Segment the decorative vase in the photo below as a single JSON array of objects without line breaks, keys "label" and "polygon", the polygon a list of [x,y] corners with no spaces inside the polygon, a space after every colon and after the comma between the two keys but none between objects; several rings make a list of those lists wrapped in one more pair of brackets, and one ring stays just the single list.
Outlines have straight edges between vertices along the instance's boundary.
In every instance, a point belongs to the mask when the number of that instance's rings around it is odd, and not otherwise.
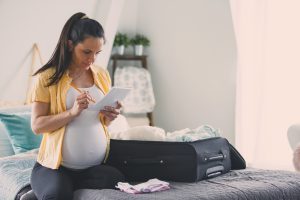
[{"label": "decorative vase", "polygon": [[134,48],[135,52],[134,50],[135,54],[135,55],[139,56],[143,55],[143,45],[135,45]]},{"label": "decorative vase", "polygon": [[117,46],[117,54],[121,55],[125,54],[124,53],[125,46],[123,45],[119,46]]}]

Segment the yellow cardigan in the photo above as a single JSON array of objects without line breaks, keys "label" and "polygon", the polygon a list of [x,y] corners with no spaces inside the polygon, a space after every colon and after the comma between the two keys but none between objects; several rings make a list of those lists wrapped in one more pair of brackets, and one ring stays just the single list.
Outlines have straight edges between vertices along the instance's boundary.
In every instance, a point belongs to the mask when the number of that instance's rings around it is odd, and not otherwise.
[{"label": "yellow cardigan", "polygon": [[[68,76],[68,71],[64,74],[58,83],[47,87],[47,83],[49,82],[49,79],[56,69],[50,68],[39,74],[36,81],[33,89],[32,98],[32,102],[42,102],[49,103],[50,105],[49,115],[54,115],[66,111],[66,95],[72,81],[71,77]],[[39,150],[37,161],[42,165],[49,168],[54,169],[58,169],[61,163],[62,159],[62,146],[65,130],[65,126],[51,132],[43,133],[43,136]],[[97,68],[93,65],[91,68],[93,75],[95,85],[105,94],[109,91],[111,83],[110,77],[107,71],[101,68]],[[108,155],[109,149],[109,142],[110,140],[107,128],[104,123],[103,117],[99,113],[99,119],[102,124],[104,128],[107,140],[107,145],[106,154],[105,161]]]}]

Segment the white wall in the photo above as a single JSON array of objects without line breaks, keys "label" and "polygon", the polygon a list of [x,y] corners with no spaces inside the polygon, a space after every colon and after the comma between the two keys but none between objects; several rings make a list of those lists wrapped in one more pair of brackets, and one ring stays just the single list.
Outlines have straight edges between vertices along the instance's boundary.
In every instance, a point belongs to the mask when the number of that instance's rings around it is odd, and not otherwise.
[{"label": "white wall", "polygon": [[[154,119],[155,125],[170,131],[188,127],[193,128],[203,124],[209,124],[222,130],[224,135],[234,144],[234,115],[235,93],[235,75],[236,69],[235,65],[236,53],[232,21],[228,1],[206,0],[138,0],[127,0],[122,15],[119,31],[130,32],[130,27],[140,33],[147,35],[151,41],[151,46],[146,50],[149,57],[149,66],[153,82],[157,104],[154,114]],[[133,21],[134,12],[137,12],[136,24],[127,18],[128,16]],[[135,4],[139,5],[136,10]]]},{"label": "white wall", "polygon": [[[31,55],[28,55],[33,43],[37,42],[39,44],[43,59],[45,61],[49,59],[55,47],[64,24],[71,15],[77,12],[83,12],[92,17],[97,11],[100,2],[96,0],[62,0],[41,1],[35,0],[28,0],[24,1],[14,0],[2,0],[0,3],[0,25],[1,29],[0,34],[0,45],[1,43],[0,54],[1,61],[0,70],[1,70],[0,77],[0,100],[17,100],[25,98],[27,79],[26,75],[28,72],[31,60]],[[8,84],[9,80],[15,83],[13,84]]]},{"label": "white wall", "polygon": [[[138,4],[139,0],[125,0],[125,2],[123,6],[123,10],[121,15],[119,24],[118,29],[119,32],[125,33],[129,36],[127,37],[132,37],[136,34],[138,13]],[[130,46],[129,46],[125,49],[125,53],[128,54],[132,54],[133,52],[133,48]],[[128,62],[124,62],[124,64],[128,64]],[[120,63],[123,64],[122,60]]]}]

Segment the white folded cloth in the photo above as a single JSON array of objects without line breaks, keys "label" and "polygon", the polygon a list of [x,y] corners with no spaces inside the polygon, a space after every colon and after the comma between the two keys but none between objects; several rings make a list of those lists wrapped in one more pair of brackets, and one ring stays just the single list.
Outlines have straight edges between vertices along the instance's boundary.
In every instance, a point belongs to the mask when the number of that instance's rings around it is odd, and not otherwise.
[{"label": "white folded cloth", "polygon": [[167,132],[166,135],[166,141],[186,142],[190,142],[203,139],[214,137],[218,137],[221,135],[221,131],[218,129],[216,129],[209,125],[202,125],[194,129],[184,128],[186,129],[179,130],[172,132]]},{"label": "white folded cloth", "polygon": [[117,186],[115,187],[117,188],[124,192],[132,194],[148,193],[162,191],[169,189],[170,189],[170,186],[168,182],[162,181],[158,179],[154,178],[155,179],[151,179],[146,182],[135,185],[132,185],[128,183],[124,182],[118,182]]},{"label": "white folded cloth", "polygon": [[123,140],[130,140],[153,141],[158,141],[181,142],[190,142],[198,140],[203,139],[214,137],[218,137],[221,135],[221,131],[218,129],[216,129],[209,125],[202,125],[194,129],[187,128],[166,133],[164,129],[158,127],[148,126],[138,126],[130,128],[124,131],[112,132],[110,132],[110,138],[112,139]]}]

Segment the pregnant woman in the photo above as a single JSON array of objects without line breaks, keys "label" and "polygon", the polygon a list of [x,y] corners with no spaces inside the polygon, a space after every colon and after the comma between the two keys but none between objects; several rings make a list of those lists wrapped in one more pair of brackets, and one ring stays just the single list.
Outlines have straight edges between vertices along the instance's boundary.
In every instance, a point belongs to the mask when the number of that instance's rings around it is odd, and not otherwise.
[{"label": "pregnant woman", "polygon": [[57,45],[52,56],[48,62],[34,74],[37,78],[32,97],[32,118],[31,122],[32,130],[37,134],[43,134],[43,138],[41,143],[37,160],[32,172],[31,179],[31,186],[35,194],[38,199],[65,200],[72,200],[74,190],[86,188],[93,189],[114,188],[117,182],[124,180],[124,176],[117,169],[104,164],[109,152],[109,136],[107,130],[107,126],[118,116],[121,105],[119,104],[115,107],[105,107],[104,110],[98,111],[89,110],[89,105],[100,100],[110,90],[110,78],[107,71],[100,68],[96,68],[93,64],[97,56],[102,50],[105,40],[104,31],[101,25],[96,21],[87,17],[84,13],[76,13],[65,23]]}]

